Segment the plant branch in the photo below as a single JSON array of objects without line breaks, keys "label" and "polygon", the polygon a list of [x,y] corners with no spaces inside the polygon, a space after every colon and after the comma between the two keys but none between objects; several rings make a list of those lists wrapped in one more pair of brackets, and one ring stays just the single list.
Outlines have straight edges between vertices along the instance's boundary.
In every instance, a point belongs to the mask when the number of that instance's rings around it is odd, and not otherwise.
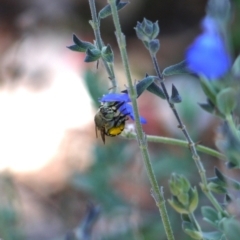
[{"label": "plant branch", "polygon": [[112,13],[113,21],[115,26],[116,32],[116,36],[121,55],[122,60],[128,84],[128,92],[130,96],[132,103],[136,125],[136,129],[138,142],[140,148],[147,172],[151,185],[153,194],[156,204],[159,209],[168,240],[174,240],[174,238],[172,230],[165,205],[165,201],[162,190],[161,193],[155,176],[150,159],[145,133],[143,132],[142,127],[140,121],[137,103],[136,98],[137,94],[136,93],[136,89],[132,81],[130,69],[126,47],[126,43],[124,34],[122,33],[116,6],[116,0],[108,0],[109,5],[110,3]]},{"label": "plant branch", "polygon": [[[179,146],[187,148],[189,147],[189,143],[186,141],[173,138],[163,137],[159,136],[147,135],[146,137],[148,142],[151,142],[160,143],[172,145]],[[223,154],[215,150],[202,145],[196,144],[196,149],[199,151],[214,157],[216,157],[222,160],[227,160],[226,156]],[[128,139],[136,139],[137,137],[135,133],[131,132],[126,132],[126,131],[121,135],[124,137]]]},{"label": "plant branch", "polygon": [[187,130],[185,125],[183,123],[176,109],[174,104],[170,102],[170,99],[164,83],[164,79],[160,70],[156,56],[156,55],[151,54],[151,51],[150,53],[153,63],[155,70],[160,80],[160,84],[161,86],[167,101],[175,116],[177,120],[179,125],[178,126],[182,131],[188,143],[188,146],[191,152],[193,160],[194,160],[199,172],[201,178],[202,184],[202,189],[205,194],[217,210],[225,214],[226,214],[219,203],[217,201],[210,190],[208,189],[207,182],[206,172],[199,156],[196,149],[196,145],[192,140]]},{"label": "plant branch", "polygon": [[[91,25],[93,29],[96,41],[96,44],[100,51],[101,51],[104,44],[101,37],[100,28],[100,23],[97,16],[96,8],[95,4],[95,0],[89,0],[89,4],[91,12],[92,19],[91,23],[92,23]],[[112,92],[116,92],[117,90],[117,83],[114,71],[113,64],[111,63],[106,62],[102,57],[101,59],[109,76],[109,78],[111,82],[111,88],[110,88]]]}]

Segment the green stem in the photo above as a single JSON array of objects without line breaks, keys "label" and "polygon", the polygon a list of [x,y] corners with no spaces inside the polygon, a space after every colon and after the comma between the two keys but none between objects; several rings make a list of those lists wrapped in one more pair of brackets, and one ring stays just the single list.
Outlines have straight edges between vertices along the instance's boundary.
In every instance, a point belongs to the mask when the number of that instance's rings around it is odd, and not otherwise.
[{"label": "green stem", "polygon": [[201,228],[196,219],[194,213],[189,213],[188,215],[191,221],[194,225],[198,231],[202,233],[202,232]]},{"label": "green stem", "polygon": [[229,127],[231,131],[234,136],[235,137],[240,140],[240,137],[237,129],[233,119],[233,115],[232,114],[228,114],[226,117],[226,120]]},{"label": "green stem", "polygon": [[151,51],[150,53],[153,63],[155,70],[160,80],[160,84],[164,93],[166,99],[175,116],[177,120],[179,125],[178,126],[182,131],[188,143],[188,146],[191,152],[193,160],[194,160],[199,172],[201,179],[202,183],[201,186],[203,191],[208,198],[216,209],[226,215],[226,214],[219,203],[217,201],[210,190],[208,189],[207,182],[206,172],[199,156],[196,149],[196,145],[192,140],[190,136],[177,111],[174,104],[170,102],[170,99],[164,83],[164,78],[160,70],[156,56],[156,55],[151,54]]},{"label": "green stem", "polygon": [[134,112],[135,121],[136,125],[136,129],[138,142],[142,155],[151,185],[153,194],[155,200],[161,216],[168,240],[174,240],[174,238],[172,230],[168,216],[164,198],[163,193],[159,188],[156,177],[155,177],[151,162],[150,160],[145,133],[143,132],[142,127],[140,121],[137,103],[136,98],[137,96],[135,86],[133,85],[131,75],[126,48],[126,43],[124,34],[122,33],[116,6],[116,0],[108,0],[109,5],[110,3],[112,13],[113,21],[115,26],[116,32],[116,36],[121,55],[122,60],[128,84],[128,92],[131,99]]},{"label": "green stem", "polygon": [[[91,25],[93,29],[96,41],[97,46],[99,49],[101,51],[104,44],[101,37],[100,28],[100,23],[97,16],[96,8],[95,4],[95,0],[89,0],[89,4],[91,12],[92,20],[92,24]],[[107,62],[102,58],[101,58],[107,72],[109,76],[109,78],[111,82],[111,92],[116,92],[117,90],[117,83],[114,71],[113,64]]]},{"label": "green stem", "polygon": [[[164,137],[159,136],[147,135],[147,141],[150,142],[160,143],[183,147],[187,148],[189,147],[189,143],[187,141],[183,140],[176,139],[172,138]],[[216,157],[222,160],[227,160],[225,155],[217,151],[212,149],[205,146],[196,144],[196,149],[199,151],[212,156],[215,157]],[[131,132],[127,132],[124,134],[121,135],[125,137],[128,139],[136,139],[137,137],[135,133]]]}]

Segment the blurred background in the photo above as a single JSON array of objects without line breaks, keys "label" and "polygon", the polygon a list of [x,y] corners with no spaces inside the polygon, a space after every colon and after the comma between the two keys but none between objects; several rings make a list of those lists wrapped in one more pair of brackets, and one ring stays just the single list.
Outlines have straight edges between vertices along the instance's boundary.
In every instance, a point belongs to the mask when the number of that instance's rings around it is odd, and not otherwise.
[{"label": "blurred background", "polygon": [[[95,63],[84,63],[84,54],[71,51],[65,47],[72,44],[72,32],[83,40],[92,42],[94,37],[88,21],[92,19],[87,0],[23,0],[19,1],[9,0],[0,0],[0,193],[0,238],[4,240],[29,240],[92,239],[96,240],[125,239],[165,239],[165,235],[155,203],[150,194],[150,187],[139,150],[136,142],[119,137],[107,139],[104,146],[100,138],[96,139],[93,119],[98,107],[97,100],[102,94],[107,92],[109,87],[107,75],[102,63],[97,70]],[[162,69],[183,59],[185,50],[201,30],[198,25],[205,13],[206,0],[160,0],[131,0],[129,5],[120,12],[122,30],[126,34],[129,57],[134,80],[142,79],[146,73],[155,75],[149,55],[140,41],[136,38],[134,30],[137,21],[142,21],[144,17],[150,20],[159,22],[161,31],[160,36],[161,48],[157,58]],[[177,107],[194,141],[201,141],[203,145],[215,148],[214,141],[216,129],[219,120],[206,113],[198,107],[198,102],[205,102],[205,98],[197,79],[192,77],[180,76],[167,79],[166,83],[168,88],[174,83],[183,98],[183,103]],[[164,189],[166,199],[170,197],[167,182],[172,172],[182,173],[189,178],[193,185],[197,185],[199,181],[198,174],[187,149],[150,143],[149,147],[153,164],[159,183]],[[145,133],[184,139],[172,114],[165,102],[145,92],[139,100],[140,112],[149,122],[144,127]],[[110,17],[101,21],[102,35],[105,43],[110,43],[115,53],[115,69],[120,89],[124,89],[126,82],[116,43],[112,21]],[[238,12],[240,3],[236,1],[233,9],[232,30],[232,42],[235,55],[239,52],[240,47],[239,16]],[[188,239],[181,229],[181,221],[178,215],[168,207],[173,227],[179,239]],[[213,166],[223,164],[218,160],[201,154],[208,175],[213,175]],[[98,11],[106,5],[106,1],[97,0]]]}]

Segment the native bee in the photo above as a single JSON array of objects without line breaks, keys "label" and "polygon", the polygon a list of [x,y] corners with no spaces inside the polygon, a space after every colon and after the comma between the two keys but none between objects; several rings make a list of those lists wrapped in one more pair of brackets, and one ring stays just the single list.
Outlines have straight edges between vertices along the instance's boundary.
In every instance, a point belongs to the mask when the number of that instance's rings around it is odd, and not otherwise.
[{"label": "native bee", "polygon": [[96,137],[98,137],[97,132],[99,130],[103,141],[105,144],[105,136],[109,136],[114,137],[120,134],[124,129],[126,120],[128,120],[128,113],[127,113],[125,108],[124,107],[125,102],[103,102],[105,103],[101,103],[101,105],[96,114],[94,118],[95,123]]}]

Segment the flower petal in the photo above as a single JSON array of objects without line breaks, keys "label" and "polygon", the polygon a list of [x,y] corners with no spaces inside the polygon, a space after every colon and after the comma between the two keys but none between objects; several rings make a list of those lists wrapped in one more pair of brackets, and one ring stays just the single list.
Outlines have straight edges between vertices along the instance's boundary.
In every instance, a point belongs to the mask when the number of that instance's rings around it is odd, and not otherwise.
[{"label": "flower petal", "polygon": [[205,33],[205,34],[200,35],[188,49],[186,54],[186,58],[188,63],[188,68],[193,72],[198,74],[202,74],[211,79],[223,77],[222,76],[229,70],[231,61],[229,56],[226,51],[224,44],[222,40],[218,35],[214,34]]},{"label": "flower petal", "polygon": [[[132,105],[128,104],[126,104],[125,107],[127,114],[128,115],[132,118],[131,119],[135,121],[133,109]],[[147,123],[146,119],[140,116],[140,123],[142,124],[146,124]]]},{"label": "flower petal", "polygon": [[130,98],[129,98],[128,94],[124,93],[110,93],[103,96],[103,97],[98,100],[101,102],[130,102]]},{"label": "flower petal", "polygon": [[217,79],[223,76],[230,69],[231,61],[230,57],[226,49],[225,44],[223,40],[218,32],[217,26],[213,18],[207,17],[203,20],[202,25],[204,29],[204,32],[196,38],[192,45],[187,49],[186,54],[186,59],[189,70],[197,74],[205,76],[211,80],[213,79]]}]

